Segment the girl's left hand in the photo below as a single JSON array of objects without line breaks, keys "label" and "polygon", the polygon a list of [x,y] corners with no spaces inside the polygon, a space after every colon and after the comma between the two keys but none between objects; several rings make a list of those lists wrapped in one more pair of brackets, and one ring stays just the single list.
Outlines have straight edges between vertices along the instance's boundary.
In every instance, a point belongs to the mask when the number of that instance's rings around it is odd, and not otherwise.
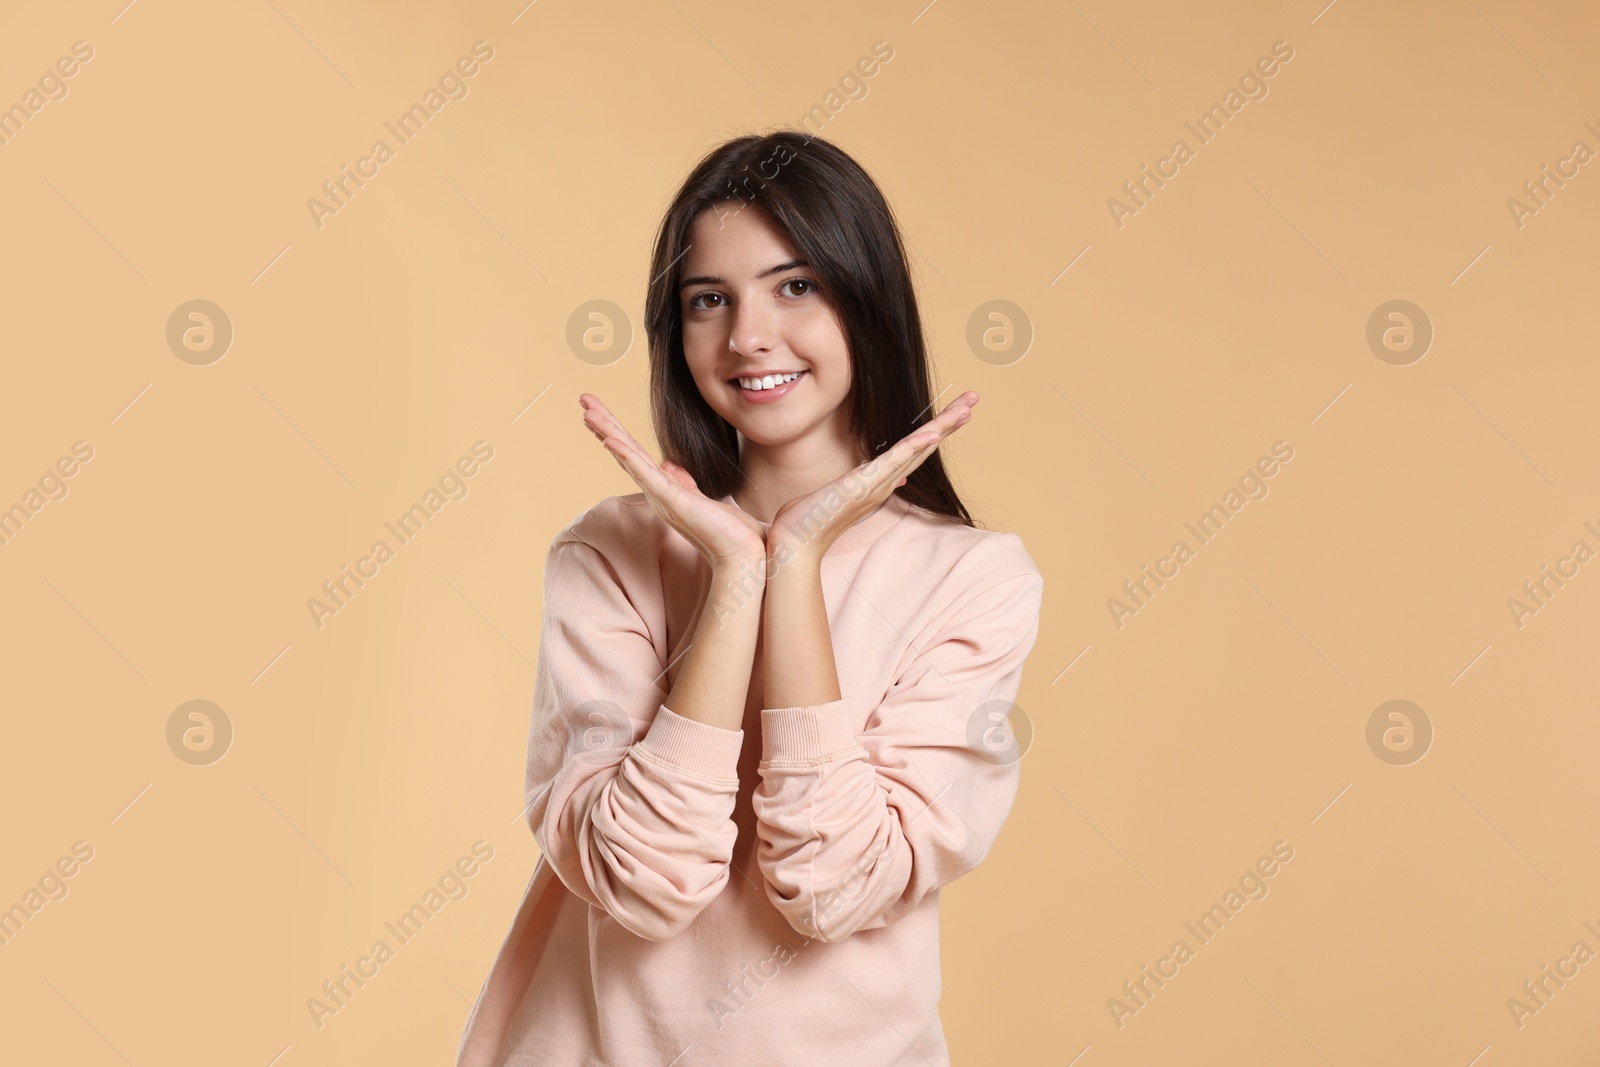
[{"label": "girl's left hand", "polygon": [[971,418],[971,411],[979,399],[974,390],[961,395],[932,419],[879,455],[816,490],[786,503],[777,512],[766,534],[767,557],[782,562],[806,552],[819,559],[839,535],[880,506],[935,449],[942,441]]}]

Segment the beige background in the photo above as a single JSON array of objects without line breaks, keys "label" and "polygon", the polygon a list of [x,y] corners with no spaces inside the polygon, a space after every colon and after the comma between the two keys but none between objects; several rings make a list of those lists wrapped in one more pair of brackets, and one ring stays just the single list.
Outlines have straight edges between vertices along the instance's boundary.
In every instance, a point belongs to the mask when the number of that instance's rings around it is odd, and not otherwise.
[{"label": "beige background", "polygon": [[[879,179],[911,240],[944,399],[978,389],[976,419],[946,447],[966,500],[989,527],[1020,532],[1047,580],[1042,628],[1017,701],[1037,730],[1011,821],[985,866],[944,894],[944,1017],[957,1064],[1581,1064],[1600,1057],[1600,962],[1590,961],[1519,1028],[1506,1002],[1600,927],[1595,644],[1600,564],[1590,561],[1519,628],[1507,601],[1580,542],[1600,551],[1594,298],[1600,178],[1592,161],[1519,227],[1507,202],[1600,127],[1595,8],[1582,4],[1117,3],[745,5],[704,0],[436,4],[112,1],[5,7],[0,103],[18,102],[77,40],[94,54],[0,151],[5,227],[0,507],[19,503],[79,440],[94,453],[0,550],[5,659],[2,906],[20,902],[79,840],[94,854],[0,951],[0,1060],[84,1064],[445,1064],[537,857],[519,808],[545,549],[554,533],[597,499],[634,488],[580,425],[576,394],[591,390],[647,434],[644,337],[609,364],[567,346],[567,319],[588,300],[615,301],[638,329],[651,236],[672,191],[698,158],[727,135],[798,122],[881,39],[895,55],[821,126]],[[320,229],[305,205],[479,39],[494,57]],[[305,606],[480,439],[494,458],[321,629]],[[306,1005],[480,839],[494,859],[320,1029]],[[1294,459],[1121,628],[1106,603],[1159,558],[1280,439]],[[194,366],[168,348],[167,319],[195,298],[221,306],[235,334],[223,358]],[[1420,306],[1436,333],[1423,358],[1395,366],[1368,347],[1368,318],[1400,298]],[[168,745],[168,721],[191,699],[217,704],[234,730],[224,759],[191,766]],[[1391,765],[1366,740],[1375,708],[1412,700],[1434,731],[1423,759]],[[1185,931],[1279,840],[1295,853],[1209,945]],[[1209,145],[1185,130],[1280,40],[1295,53]],[[1027,352],[975,353],[968,319],[996,298],[1018,305],[1034,333]],[[1106,1003],[1182,937],[1196,954],[1120,1028]],[[1106,203],[1182,137],[1195,156],[1119,228]]]}]

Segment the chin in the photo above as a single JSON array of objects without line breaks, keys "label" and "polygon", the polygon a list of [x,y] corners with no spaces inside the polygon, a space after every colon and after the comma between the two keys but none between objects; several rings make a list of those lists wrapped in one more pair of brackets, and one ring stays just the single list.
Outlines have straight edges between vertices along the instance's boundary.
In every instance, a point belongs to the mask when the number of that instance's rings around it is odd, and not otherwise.
[{"label": "chin", "polygon": [[753,433],[741,427],[736,427],[740,435],[745,441],[765,447],[773,447],[785,445],[799,439],[802,435],[798,433],[791,434],[764,432],[758,428]]},{"label": "chin", "polygon": [[783,425],[777,425],[775,419],[773,423],[763,423],[759,421],[745,420],[745,425],[735,424],[735,428],[746,441],[766,447],[774,447],[788,444],[803,438],[811,427],[808,423],[797,426]]}]

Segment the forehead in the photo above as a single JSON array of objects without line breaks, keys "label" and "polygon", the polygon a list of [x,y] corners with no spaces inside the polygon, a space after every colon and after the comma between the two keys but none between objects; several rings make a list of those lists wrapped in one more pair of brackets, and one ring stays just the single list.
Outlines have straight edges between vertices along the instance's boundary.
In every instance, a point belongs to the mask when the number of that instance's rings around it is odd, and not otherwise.
[{"label": "forehead", "polygon": [[706,273],[725,277],[751,275],[783,261],[799,258],[797,249],[764,209],[757,204],[725,202],[703,210],[693,221],[688,236],[690,247],[681,262],[683,278]]}]

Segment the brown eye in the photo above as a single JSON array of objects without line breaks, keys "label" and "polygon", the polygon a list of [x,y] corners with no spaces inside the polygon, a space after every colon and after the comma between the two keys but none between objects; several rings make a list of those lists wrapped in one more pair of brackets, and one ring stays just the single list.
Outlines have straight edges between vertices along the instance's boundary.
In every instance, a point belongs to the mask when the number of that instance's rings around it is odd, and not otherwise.
[{"label": "brown eye", "polygon": [[803,296],[819,288],[816,282],[805,278],[793,278],[785,281],[784,286],[798,285],[806,287],[804,291],[795,295]]},{"label": "brown eye", "polygon": [[708,291],[698,294],[689,301],[689,307],[697,309],[707,309],[697,301],[708,297],[718,299],[722,299],[721,295],[714,292]]}]

